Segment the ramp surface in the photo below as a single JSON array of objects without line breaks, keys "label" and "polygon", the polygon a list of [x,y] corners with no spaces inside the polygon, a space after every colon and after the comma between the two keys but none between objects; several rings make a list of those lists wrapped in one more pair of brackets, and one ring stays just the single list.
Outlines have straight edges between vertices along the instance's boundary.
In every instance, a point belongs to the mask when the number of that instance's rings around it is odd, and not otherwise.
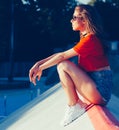
[{"label": "ramp surface", "polygon": [[[9,116],[3,121],[1,122],[0,126],[0,130],[98,130],[94,125],[93,121],[91,119],[95,120],[96,117],[93,115],[96,115],[97,112],[104,111],[100,109],[99,110],[100,106],[97,110],[97,106],[92,107],[91,109],[69,125],[65,127],[62,127],[60,124],[65,112],[66,101],[66,97],[63,90],[60,85],[60,83],[59,83],[41,95],[37,98],[20,109],[16,111]],[[115,102],[119,101],[116,97],[112,96],[112,98],[110,102],[107,107],[112,113],[115,116],[114,124],[110,119],[110,122],[112,122],[109,126],[111,125],[115,127],[116,129],[113,130],[119,130],[118,124],[119,118],[119,104],[116,108],[112,105],[116,104],[117,105]],[[104,122],[104,121],[106,121],[101,118],[99,119],[97,115],[97,117],[101,122],[101,120]],[[105,116],[107,119],[108,117],[107,115],[102,115]],[[111,118],[112,118],[112,114],[110,117]],[[105,123],[109,123],[108,124],[110,123],[106,122]]]}]

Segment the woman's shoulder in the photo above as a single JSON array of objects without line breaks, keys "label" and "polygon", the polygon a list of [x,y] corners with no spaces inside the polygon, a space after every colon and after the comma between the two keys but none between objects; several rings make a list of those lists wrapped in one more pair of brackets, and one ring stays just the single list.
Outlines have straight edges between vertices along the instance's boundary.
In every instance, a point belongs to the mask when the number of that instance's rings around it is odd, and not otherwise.
[{"label": "woman's shoulder", "polygon": [[96,34],[89,34],[86,39],[87,40],[93,42],[101,42],[99,36],[98,38]]},{"label": "woman's shoulder", "polygon": [[95,35],[97,34],[88,34],[86,38],[88,39],[99,38]]},{"label": "woman's shoulder", "polygon": [[92,34],[88,34],[83,38],[80,40],[83,42],[89,42],[93,40],[96,40],[97,39],[96,35]]},{"label": "woman's shoulder", "polygon": [[81,42],[83,45],[84,43],[84,46],[92,47],[91,46],[93,47],[96,46],[100,47],[98,46],[101,46],[101,40],[94,34],[91,34],[87,35]]}]

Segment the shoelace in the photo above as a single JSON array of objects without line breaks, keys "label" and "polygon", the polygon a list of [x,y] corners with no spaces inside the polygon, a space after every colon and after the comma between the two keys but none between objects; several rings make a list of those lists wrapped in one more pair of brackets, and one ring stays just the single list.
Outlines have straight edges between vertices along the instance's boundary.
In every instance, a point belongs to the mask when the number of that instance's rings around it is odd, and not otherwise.
[{"label": "shoelace", "polygon": [[66,117],[70,115],[71,112],[72,114],[73,108],[72,106],[67,106],[65,114],[65,118],[68,118]]},{"label": "shoelace", "polygon": [[67,117],[67,116],[71,115],[74,110],[76,106],[67,106],[65,116],[66,119]]}]

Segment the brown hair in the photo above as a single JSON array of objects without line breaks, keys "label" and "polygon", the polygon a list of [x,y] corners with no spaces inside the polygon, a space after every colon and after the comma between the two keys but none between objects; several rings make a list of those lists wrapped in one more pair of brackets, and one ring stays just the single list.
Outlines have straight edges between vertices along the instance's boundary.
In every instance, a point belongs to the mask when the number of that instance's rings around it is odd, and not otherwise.
[{"label": "brown hair", "polygon": [[88,30],[94,34],[98,36],[97,37],[101,38],[102,39],[106,36],[103,34],[105,34],[103,29],[102,20],[99,14],[95,8],[95,7],[88,5],[79,5],[75,7],[75,11],[79,11],[79,16],[83,19],[87,21],[87,30]]}]

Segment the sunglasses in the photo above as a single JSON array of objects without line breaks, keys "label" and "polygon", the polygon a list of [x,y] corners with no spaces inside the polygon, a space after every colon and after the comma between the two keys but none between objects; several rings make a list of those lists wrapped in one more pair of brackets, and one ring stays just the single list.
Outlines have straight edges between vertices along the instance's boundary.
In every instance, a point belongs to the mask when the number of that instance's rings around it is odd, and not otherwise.
[{"label": "sunglasses", "polygon": [[76,21],[76,20],[80,18],[81,19],[83,17],[77,16],[73,16],[72,20]]}]

